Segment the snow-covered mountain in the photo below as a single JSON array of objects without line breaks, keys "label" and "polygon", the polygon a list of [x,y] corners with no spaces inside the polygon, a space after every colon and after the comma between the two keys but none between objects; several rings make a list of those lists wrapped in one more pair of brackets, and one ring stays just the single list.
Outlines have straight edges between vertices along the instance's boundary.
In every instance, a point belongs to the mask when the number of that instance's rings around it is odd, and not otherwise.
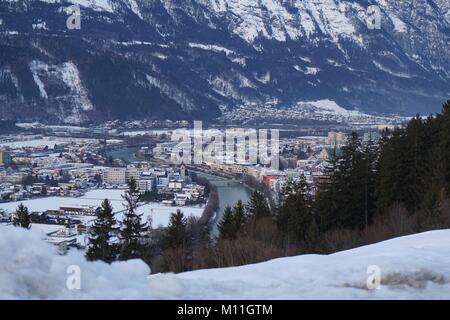
[{"label": "snow-covered mountain", "polygon": [[[387,1],[383,0],[190,0],[2,0],[0,6],[0,118],[75,123],[113,119],[163,118],[167,119],[213,119],[236,107],[269,104],[279,108],[297,108],[300,102],[329,100],[340,106],[366,113],[410,115],[417,112],[426,113],[438,110],[442,101],[450,97],[450,5],[447,0]],[[66,23],[72,4],[81,6],[81,30],[67,30]],[[366,20],[373,14],[367,10],[372,4],[379,7],[381,15],[381,29],[370,28]]]},{"label": "snow-covered mountain", "polygon": [[[41,241],[45,234],[33,229],[27,230],[10,226],[0,225],[0,299],[450,299],[450,230],[440,230],[398,238],[330,255],[308,255],[277,259],[257,264],[239,267],[202,270],[178,274],[158,274],[149,276],[149,269],[142,261],[138,260],[108,264],[101,262],[87,262],[81,252],[71,251],[65,256],[58,255],[56,247]],[[71,284],[80,284],[79,289],[71,288]]]}]

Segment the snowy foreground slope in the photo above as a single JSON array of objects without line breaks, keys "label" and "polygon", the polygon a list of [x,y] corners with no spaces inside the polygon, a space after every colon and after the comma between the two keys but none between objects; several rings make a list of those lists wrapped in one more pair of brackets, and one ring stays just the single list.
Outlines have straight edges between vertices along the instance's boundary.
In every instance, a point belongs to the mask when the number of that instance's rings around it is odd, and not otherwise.
[{"label": "snowy foreground slope", "polygon": [[[400,238],[327,256],[309,255],[278,259],[263,263],[234,268],[203,270],[175,275],[169,274],[148,276],[149,270],[144,263],[137,261],[122,262],[111,265],[86,262],[79,252],[71,252],[66,256],[56,256],[55,248],[40,241],[41,235],[38,231],[27,231],[12,227],[0,226],[0,299],[206,299],[450,299],[450,230],[434,231]],[[367,267],[375,264],[381,268],[382,284],[380,289],[371,291],[366,288]],[[79,266],[81,273],[81,290],[69,290],[66,285],[68,267]]]}]

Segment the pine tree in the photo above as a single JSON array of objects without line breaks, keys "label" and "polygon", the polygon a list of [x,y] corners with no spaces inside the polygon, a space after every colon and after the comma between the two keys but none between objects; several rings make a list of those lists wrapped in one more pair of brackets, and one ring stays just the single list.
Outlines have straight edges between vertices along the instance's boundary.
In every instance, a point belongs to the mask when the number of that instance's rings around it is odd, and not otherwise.
[{"label": "pine tree", "polygon": [[170,221],[167,230],[167,235],[165,239],[165,244],[164,259],[166,259],[166,264],[171,266],[172,271],[179,272],[187,271],[191,254],[191,236],[188,227],[188,220],[180,210],[177,210],[177,212],[171,215]]},{"label": "pine tree", "polygon": [[167,230],[166,245],[167,248],[185,247],[187,242],[187,220],[183,213],[178,209],[176,212],[172,214],[169,223]]},{"label": "pine tree", "polygon": [[371,139],[363,146],[362,157],[362,163],[364,174],[364,179],[363,183],[364,187],[364,226],[367,228],[372,222],[376,207],[375,205],[376,199],[375,189],[378,178],[378,169],[379,149],[377,144]]},{"label": "pine tree", "polygon": [[203,223],[205,224],[200,225],[200,229],[198,232],[198,237],[196,240],[195,245],[193,249],[192,266],[194,270],[199,269],[212,268],[217,266],[215,259],[214,252],[214,245],[211,236],[210,231],[210,227],[208,223]]},{"label": "pine tree", "polygon": [[381,150],[379,162],[379,175],[377,185],[377,210],[378,214],[384,214],[389,207],[395,203],[401,202],[402,194],[401,190],[402,182],[404,176],[402,160],[402,149],[404,145],[402,135],[402,131],[397,127],[393,132],[385,131],[384,130],[380,145]]},{"label": "pine tree", "polygon": [[333,228],[362,228],[368,224],[373,206],[372,201],[374,177],[372,176],[375,162],[375,155],[371,150],[363,148],[361,141],[354,131],[348,140],[348,144],[342,148],[342,156],[334,160],[326,171],[323,184],[319,184],[319,188],[316,202],[317,206],[317,216],[319,223],[319,227],[323,231]]},{"label": "pine tree", "polygon": [[16,211],[13,215],[12,220],[13,225],[27,229],[30,229],[32,221],[31,220],[31,216],[29,213],[28,208],[21,203],[18,207]]},{"label": "pine tree", "polygon": [[361,226],[364,215],[364,191],[363,186],[364,166],[361,160],[361,143],[356,133],[353,132],[347,144],[344,148],[343,146],[342,157],[339,162],[338,168],[339,176],[338,182],[339,192],[339,199],[341,204],[339,208],[338,219],[339,224],[345,227]]},{"label": "pine tree", "polygon": [[402,157],[403,155],[404,180],[402,184],[402,197],[401,201],[405,204],[408,210],[413,213],[419,211],[422,205],[422,201],[424,194],[426,191],[425,187],[427,166],[429,155],[432,151],[430,147],[433,146],[427,136],[427,128],[421,117],[418,115],[410,121],[404,131],[404,143]]},{"label": "pine tree", "polygon": [[234,239],[236,236],[234,215],[232,210],[230,206],[226,206],[221,220],[218,225],[219,234],[219,238],[220,240],[229,239]]},{"label": "pine tree", "polygon": [[197,244],[197,249],[204,250],[208,250],[212,249],[213,245],[213,244],[210,232],[210,227],[208,223],[203,223],[205,224],[200,225],[200,229],[198,233]]},{"label": "pine tree", "polygon": [[114,217],[113,209],[108,199],[105,199],[96,213],[97,217],[90,231],[89,243],[86,255],[87,259],[91,261],[99,260],[110,263],[117,259],[116,245],[110,242],[113,235],[113,233],[118,229],[114,227],[116,224],[116,220]]},{"label": "pine tree", "polygon": [[441,186],[441,194],[442,192],[441,201],[442,199],[450,196],[450,100],[443,105],[443,108],[441,114],[438,118],[439,122],[439,134],[438,157],[437,161],[439,164],[439,178]]},{"label": "pine tree", "polygon": [[126,204],[126,211],[124,214],[123,225],[120,231],[121,249],[119,259],[124,260],[139,258],[143,257],[143,251],[145,247],[144,240],[145,234],[147,231],[147,225],[142,222],[142,214],[137,214],[137,210],[140,196],[136,181],[133,177],[129,180],[128,189],[124,197]]},{"label": "pine tree", "polygon": [[441,161],[444,159],[441,157],[440,144],[441,129],[439,116],[435,117],[430,115],[424,123],[426,129],[425,130],[424,141],[428,148],[428,156],[425,163],[419,164],[423,166],[423,180],[422,185],[424,189],[424,193],[421,202],[422,202],[421,207],[427,210],[432,210],[438,207],[442,196],[442,176],[441,172],[442,166]]},{"label": "pine tree", "polygon": [[338,190],[339,186],[337,181],[338,179],[338,164],[339,158],[337,155],[337,150],[335,145],[331,158],[325,163],[324,174],[318,182],[317,185],[317,190],[316,199],[314,204],[315,206],[316,218],[318,222],[319,231],[324,232],[329,230],[336,225],[338,213],[337,212],[339,208],[338,197]]},{"label": "pine tree", "polygon": [[303,174],[298,182],[291,182],[286,191],[285,199],[281,207],[277,216],[277,222],[280,229],[284,235],[286,240],[286,248],[288,249],[291,244],[304,245],[310,241],[308,230],[310,230],[312,224],[315,219],[312,209],[312,202],[311,193]]},{"label": "pine tree", "polygon": [[239,200],[234,207],[232,211],[233,211],[233,222],[234,228],[233,233],[235,234],[239,233],[239,232],[246,222],[247,219],[244,206],[241,200]]},{"label": "pine tree", "polygon": [[260,192],[256,190],[252,194],[250,198],[249,203],[247,206],[247,214],[250,218],[252,216],[257,219],[265,217],[269,217],[271,216],[271,212],[266,200],[265,196]]}]

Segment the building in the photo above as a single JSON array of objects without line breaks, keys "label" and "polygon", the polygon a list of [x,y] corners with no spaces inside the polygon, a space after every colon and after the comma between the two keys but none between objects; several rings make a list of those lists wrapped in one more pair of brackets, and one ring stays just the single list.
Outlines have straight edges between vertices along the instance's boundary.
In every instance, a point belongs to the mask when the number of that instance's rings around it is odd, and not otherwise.
[{"label": "building", "polygon": [[65,206],[59,208],[59,212],[60,212],[65,215],[75,215],[92,216],[96,215],[97,209],[97,207],[89,206]]},{"label": "building", "polygon": [[180,143],[175,141],[176,142],[171,142],[157,143],[156,147],[154,147],[152,151],[155,156],[164,156],[162,155],[170,156],[172,150]]},{"label": "building", "polygon": [[364,133],[362,141],[365,143],[372,142],[377,142],[379,141],[381,137],[379,131],[375,131],[371,132],[366,132]]},{"label": "building", "polygon": [[125,174],[125,181],[127,182],[132,178],[134,178],[137,182],[140,178],[141,174],[143,171],[143,170],[133,165],[130,165],[126,167]]},{"label": "building", "polygon": [[184,163],[182,163],[180,167],[180,176],[183,181],[186,180],[186,174],[187,172],[186,167]]},{"label": "building", "polygon": [[111,185],[116,184],[125,184],[132,178],[139,182],[143,168],[139,168],[133,165],[130,165],[126,167],[113,167],[105,169],[103,175],[103,182]]},{"label": "building", "polygon": [[268,176],[264,176],[263,181],[266,186],[266,187],[270,188],[272,183],[280,178],[279,176],[275,175],[266,175]]},{"label": "building", "polygon": [[0,149],[0,166],[3,165],[9,164],[11,162],[11,158],[9,154],[6,150],[2,149]]},{"label": "building", "polygon": [[176,194],[175,197],[175,204],[178,206],[185,206],[187,201],[191,198],[190,197],[188,194]]},{"label": "building", "polygon": [[68,250],[65,247],[77,244],[77,232],[74,230],[65,228],[61,228],[53,232],[47,233],[44,241],[51,244],[55,245],[61,248],[64,248],[64,251]]},{"label": "building", "polygon": [[172,191],[181,191],[183,187],[183,183],[180,181],[170,181],[168,185],[168,188]]},{"label": "building", "polygon": [[329,161],[336,158],[340,157],[342,154],[342,149],[340,148],[338,148],[324,147],[319,154],[319,159],[320,159],[324,161]]},{"label": "building", "polygon": [[340,146],[346,144],[347,138],[346,134],[345,133],[330,131],[328,134],[327,140],[327,144],[333,146]]},{"label": "building", "polygon": [[140,175],[139,182],[139,188],[141,193],[146,193],[144,192],[150,191],[154,188],[156,184],[155,180],[156,180],[151,172],[144,172]]},{"label": "building", "polygon": [[103,175],[103,179],[104,183],[111,184],[125,184],[126,182],[126,168],[120,167],[118,168],[108,168],[104,171]]}]

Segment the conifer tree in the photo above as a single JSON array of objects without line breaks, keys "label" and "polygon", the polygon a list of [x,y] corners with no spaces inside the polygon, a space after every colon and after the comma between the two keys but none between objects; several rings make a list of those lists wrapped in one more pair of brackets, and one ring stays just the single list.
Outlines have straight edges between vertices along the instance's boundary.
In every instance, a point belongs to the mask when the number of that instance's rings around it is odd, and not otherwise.
[{"label": "conifer tree", "polygon": [[210,232],[210,227],[208,223],[204,223],[200,228],[198,236],[193,252],[193,269],[200,269],[211,268],[217,266],[214,255],[215,254],[214,247]]},{"label": "conifer tree", "polygon": [[113,209],[108,199],[105,199],[102,203],[100,208],[98,208],[96,213],[97,217],[90,231],[89,242],[86,254],[87,259],[91,261],[99,260],[110,263],[117,259],[117,246],[111,242],[111,238],[115,235],[113,233],[117,230],[116,226],[116,220],[114,217]]},{"label": "conifer tree", "polygon": [[178,209],[176,212],[172,214],[169,223],[167,230],[166,245],[169,248],[186,247],[187,241],[188,241],[187,236],[187,220],[183,213]]},{"label": "conifer tree", "polygon": [[369,208],[371,211],[373,206],[368,203],[373,203],[372,199],[374,178],[372,177],[375,160],[375,156],[371,150],[366,149],[367,154],[364,153],[364,149],[360,140],[357,134],[353,132],[348,141],[347,145],[342,148],[342,155],[332,162],[330,166],[327,170],[324,178],[325,182],[320,185],[316,202],[318,219],[321,229],[324,231],[330,228],[362,228],[367,225],[370,218]]},{"label": "conifer tree", "polygon": [[385,131],[384,130],[380,146],[381,150],[379,162],[379,175],[377,185],[377,212],[380,214],[384,214],[389,207],[395,203],[401,202],[402,196],[401,188],[403,177],[404,177],[402,159],[402,150],[404,143],[403,144],[402,131],[397,127],[393,132]]},{"label": "conifer tree", "polygon": [[339,158],[337,154],[337,150],[335,145],[331,158],[326,163],[323,177],[317,182],[317,190],[316,199],[314,204],[315,206],[316,218],[318,221],[318,227],[320,232],[324,232],[332,228],[336,224],[339,206],[338,197],[338,164]]},{"label": "conifer tree", "polygon": [[378,169],[379,149],[377,144],[371,137],[369,141],[366,142],[363,148],[362,155],[362,164],[364,172],[364,179],[363,183],[364,187],[364,226],[367,228],[369,224],[371,224],[373,220],[373,216],[376,208],[375,204],[376,200],[376,183],[378,179]]},{"label": "conifer tree", "polygon": [[421,117],[418,114],[416,117],[410,120],[410,121],[404,130],[404,141],[402,157],[403,157],[404,179],[402,186],[402,201],[411,213],[417,212],[421,208],[422,200],[425,191],[426,173],[427,169],[428,157],[432,150],[429,148],[432,146],[431,141],[426,138],[427,129]]},{"label": "conifer tree", "polygon": [[177,211],[171,215],[170,221],[167,230],[167,235],[165,239],[165,252],[164,252],[166,263],[172,266],[171,269],[175,272],[182,272],[188,270],[188,261],[190,256],[191,246],[191,237],[188,228],[188,220],[180,210]]},{"label": "conifer tree", "polygon": [[252,193],[252,194],[250,198],[249,203],[247,206],[247,214],[249,217],[253,217],[257,219],[265,217],[269,217],[271,216],[271,212],[266,200],[265,196],[260,192],[256,190]]},{"label": "conifer tree", "polygon": [[310,240],[308,232],[315,218],[312,211],[312,200],[310,190],[306,182],[306,178],[302,175],[298,182],[290,182],[285,199],[281,207],[277,216],[277,222],[280,229],[284,235],[286,240],[286,247],[289,248],[291,244],[303,245]]},{"label": "conifer tree", "polygon": [[126,202],[126,210],[124,214],[123,223],[120,233],[121,246],[119,260],[126,260],[140,258],[143,256],[143,251],[145,247],[145,238],[147,230],[147,226],[146,223],[142,223],[142,214],[138,214],[137,210],[139,203],[140,194],[138,189],[136,180],[132,177],[129,181],[128,185],[128,189],[125,194],[124,198]]},{"label": "conifer tree", "polygon": [[247,219],[244,206],[241,200],[239,200],[233,208],[233,222],[234,228],[233,233],[236,234],[238,233],[246,222]]},{"label": "conifer tree", "polygon": [[441,197],[442,185],[441,162],[440,141],[440,123],[439,116],[435,117],[430,114],[424,123],[425,128],[424,141],[422,145],[424,144],[428,147],[426,151],[428,154],[425,163],[418,164],[423,166],[422,182],[423,192],[421,199],[421,208],[427,210],[433,210],[438,207]]},{"label": "conifer tree", "polygon": [[234,215],[232,210],[230,206],[226,206],[221,220],[218,225],[219,235],[219,240],[230,239],[234,239],[236,235],[235,228],[235,224]]},{"label": "conifer tree", "polygon": [[30,229],[31,227],[31,223],[32,223],[31,219],[31,215],[29,213],[28,208],[21,203],[15,212],[12,217],[12,222],[14,226],[23,227],[21,228]]},{"label": "conifer tree", "polygon": [[441,190],[442,195],[441,198],[445,198],[450,196],[450,100],[443,105],[442,112],[438,119],[439,119],[439,135],[438,156],[437,163],[439,163],[439,170],[438,174],[440,178]]}]

